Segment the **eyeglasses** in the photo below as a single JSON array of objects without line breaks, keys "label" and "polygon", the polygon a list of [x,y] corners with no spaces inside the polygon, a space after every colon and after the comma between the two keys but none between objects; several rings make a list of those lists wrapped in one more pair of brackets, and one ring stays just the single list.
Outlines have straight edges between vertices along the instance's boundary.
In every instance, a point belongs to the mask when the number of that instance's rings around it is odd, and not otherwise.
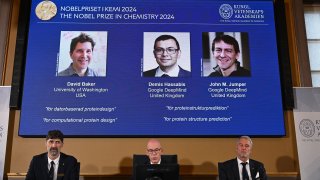
[{"label": "eyeglasses", "polygon": [[161,148],[158,148],[154,149],[147,149],[147,152],[150,154],[156,153],[157,155],[161,150]]},{"label": "eyeglasses", "polygon": [[179,49],[176,49],[171,47],[169,48],[164,49],[162,48],[158,48],[154,49],[154,53],[157,55],[161,55],[164,54],[164,50],[165,52],[166,50],[167,54],[171,55],[176,53]]}]

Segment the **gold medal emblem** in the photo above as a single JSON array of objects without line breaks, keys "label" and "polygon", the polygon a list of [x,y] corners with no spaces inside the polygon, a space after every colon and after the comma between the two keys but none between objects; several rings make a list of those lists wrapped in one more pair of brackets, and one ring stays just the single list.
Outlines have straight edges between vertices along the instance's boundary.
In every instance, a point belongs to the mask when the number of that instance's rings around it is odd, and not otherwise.
[{"label": "gold medal emblem", "polygon": [[52,1],[47,0],[40,2],[37,6],[35,12],[37,17],[42,20],[49,20],[54,17],[57,13],[57,7]]}]

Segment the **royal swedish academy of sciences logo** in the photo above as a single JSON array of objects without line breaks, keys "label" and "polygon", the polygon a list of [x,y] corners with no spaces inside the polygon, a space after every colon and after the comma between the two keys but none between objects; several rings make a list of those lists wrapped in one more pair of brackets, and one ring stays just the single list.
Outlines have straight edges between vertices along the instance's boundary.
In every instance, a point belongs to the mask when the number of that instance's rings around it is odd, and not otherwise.
[{"label": "royal swedish academy of sciences logo", "polygon": [[224,19],[228,19],[232,17],[233,13],[233,8],[228,4],[222,4],[219,9],[219,13],[222,18]]},{"label": "royal swedish academy of sciences logo", "polygon": [[304,137],[308,138],[312,137],[315,133],[315,126],[313,122],[311,120],[307,119],[304,119],[300,121],[299,128],[301,133]]}]

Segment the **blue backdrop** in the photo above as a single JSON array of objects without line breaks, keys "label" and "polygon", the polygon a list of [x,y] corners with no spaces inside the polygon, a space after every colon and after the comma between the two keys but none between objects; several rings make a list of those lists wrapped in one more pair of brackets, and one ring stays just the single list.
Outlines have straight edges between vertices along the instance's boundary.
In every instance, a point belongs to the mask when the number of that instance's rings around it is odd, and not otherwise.
[{"label": "blue backdrop", "polygon": [[[32,0],[23,94],[19,135],[23,136],[42,135],[46,134],[49,129],[60,129],[67,135],[112,136],[166,135],[183,136],[242,135],[285,135],[281,93],[273,7],[273,1],[245,1],[173,0],[149,1],[127,0],[123,1],[115,0],[57,0],[53,1],[57,8],[57,13],[51,20],[40,20],[35,13],[36,6],[42,1]],[[56,77],[59,62],[62,31],[108,31],[106,54],[106,77]],[[178,32],[190,34],[190,59],[192,77],[186,78],[152,78],[142,77],[144,59],[143,59],[144,32]],[[203,76],[203,32],[247,32],[249,39],[250,65],[251,77],[208,78]],[[239,83],[243,86],[230,86],[230,83]]]}]

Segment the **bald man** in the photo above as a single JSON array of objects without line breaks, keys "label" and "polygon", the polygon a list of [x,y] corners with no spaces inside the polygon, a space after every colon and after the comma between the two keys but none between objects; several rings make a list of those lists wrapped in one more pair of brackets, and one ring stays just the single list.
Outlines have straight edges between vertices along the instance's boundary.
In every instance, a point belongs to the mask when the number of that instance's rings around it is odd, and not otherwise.
[{"label": "bald man", "polygon": [[149,158],[150,162],[148,163],[153,164],[160,164],[164,162],[161,162],[161,156],[163,152],[163,149],[162,149],[160,141],[156,139],[150,139],[147,144],[146,154]]}]

